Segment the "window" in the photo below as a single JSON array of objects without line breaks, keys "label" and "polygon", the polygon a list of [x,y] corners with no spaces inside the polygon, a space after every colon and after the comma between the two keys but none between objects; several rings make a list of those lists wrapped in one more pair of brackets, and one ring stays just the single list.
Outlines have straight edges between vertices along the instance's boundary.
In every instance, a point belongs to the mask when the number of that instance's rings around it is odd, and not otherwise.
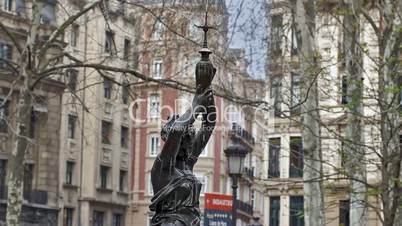
[{"label": "window", "polygon": [[153,77],[156,78],[162,78],[162,65],[163,67],[162,63],[163,63],[161,59],[155,59],[153,62]]},{"label": "window", "polygon": [[93,211],[93,226],[104,226],[104,212],[98,211]]},{"label": "window", "polygon": [[105,42],[104,49],[105,53],[109,53],[111,55],[115,54],[114,53],[114,35],[113,31],[106,31],[105,34]]},{"label": "window", "polygon": [[280,138],[273,138],[269,139],[269,151],[268,174],[268,178],[279,178],[280,176],[280,152],[281,142]]},{"label": "window", "polygon": [[341,200],[339,204],[339,226],[350,226],[349,216],[350,214],[350,201],[348,200]]},{"label": "window", "polygon": [[79,38],[79,25],[75,24],[73,24],[71,28],[71,33],[70,42],[71,46],[76,47],[77,47],[78,42]]},{"label": "window", "polygon": [[[0,43],[0,59],[2,59],[10,61],[12,60],[12,46],[4,43]],[[0,69],[6,69],[8,68],[8,64],[2,60],[0,60]]]},{"label": "window", "polygon": [[124,192],[125,191],[126,181],[127,175],[127,171],[121,170],[120,169],[119,180],[119,190],[120,192]]},{"label": "window", "polygon": [[23,191],[23,195],[24,199],[30,201],[31,199],[33,183],[33,164],[25,164],[24,169],[24,178]]},{"label": "window", "polygon": [[304,226],[304,218],[303,214],[304,206],[304,200],[302,196],[291,196],[290,199],[290,222],[289,226]]},{"label": "window", "polygon": [[55,0],[50,0],[46,1],[44,6],[43,7],[41,14],[41,22],[44,23],[51,23],[55,22],[56,17],[55,12],[55,8],[57,1]]},{"label": "window", "polygon": [[199,41],[202,36],[201,31],[202,30],[194,25],[200,25],[204,23],[198,20],[196,20],[191,22],[188,25],[189,38],[196,41]]},{"label": "window", "polygon": [[1,105],[2,104],[4,100],[0,98],[0,133],[7,133],[8,131],[8,125],[7,120],[9,107],[8,102],[7,100],[4,104],[5,105]]},{"label": "window", "polygon": [[73,139],[75,138],[76,124],[77,117],[73,115],[68,115],[68,138]]},{"label": "window", "polygon": [[[151,215],[149,215],[148,218],[147,222],[147,226],[151,226],[152,224],[152,220],[153,216]],[[202,225],[202,224],[201,223],[201,225]]]},{"label": "window", "polygon": [[[343,140],[341,142],[340,157],[340,165],[341,169],[344,169],[346,165],[347,158],[346,149],[347,148],[345,144],[345,141]],[[343,139],[345,138],[341,138]]]},{"label": "window", "polygon": [[6,197],[6,193],[7,193],[6,189],[6,185],[7,167],[7,160],[1,159],[0,160],[0,199],[5,199]]},{"label": "window", "polygon": [[153,190],[152,182],[151,178],[151,174],[149,174],[148,179],[148,194],[149,196],[153,196],[154,195]]},{"label": "window", "polygon": [[109,99],[111,99],[112,85],[111,81],[107,79],[104,79],[103,85],[104,87],[104,98]]},{"label": "window", "polygon": [[122,214],[113,214],[113,217],[112,226],[123,226],[123,219]]},{"label": "window", "polygon": [[124,39],[124,48],[123,57],[126,61],[127,60],[130,58],[131,52],[131,41],[128,39]]},{"label": "window", "polygon": [[38,117],[38,112],[37,112],[32,108],[31,112],[31,116],[29,130],[29,137],[34,139],[36,134],[36,129]]},{"label": "window", "polygon": [[270,97],[273,101],[274,113],[275,116],[280,117],[281,113],[282,94],[282,77],[280,76],[274,76],[271,82]]},{"label": "window", "polygon": [[70,92],[75,93],[77,85],[77,83],[78,71],[73,69],[69,69],[67,72],[68,83],[67,86]]},{"label": "window", "polygon": [[129,98],[129,84],[127,82],[123,82],[122,87],[122,100],[123,104],[128,104]]},{"label": "window", "polygon": [[200,195],[203,196],[204,196],[204,195],[208,190],[207,186],[208,186],[207,182],[208,182],[207,178],[205,174],[200,172],[195,172],[194,174],[199,181],[202,185]]},{"label": "window", "polygon": [[291,105],[292,109],[291,110],[291,114],[296,114],[300,113],[300,106],[297,105],[300,104],[301,100],[300,80],[300,76],[297,74],[292,74],[291,93]]},{"label": "window", "polygon": [[251,201],[251,205],[253,208],[254,211],[256,208],[257,199],[256,195],[257,197],[257,192],[255,190],[251,190],[251,198],[250,203]]},{"label": "window", "polygon": [[295,20],[294,15],[292,15],[292,20],[291,31],[292,35],[291,40],[291,54],[293,55],[297,55],[298,53],[298,44],[296,32],[297,32],[296,28],[296,24],[294,20]]},{"label": "window", "polygon": [[283,19],[282,15],[275,15],[271,17],[271,34],[270,47],[272,52],[271,52],[273,56],[277,56],[282,54],[281,45],[282,45],[283,27]]},{"label": "window", "polygon": [[211,138],[207,143],[203,150],[202,151],[200,155],[202,157],[207,157],[208,156],[209,148],[209,147],[211,144],[210,145],[211,140]]},{"label": "window", "polygon": [[129,129],[127,127],[123,126],[121,128],[121,147],[127,148],[128,146],[128,141]]},{"label": "window", "polygon": [[102,143],[107,144],[111,144],[112,134],[112,123],[106,121],[102,121],[102,139]]},{"label": "window", "polygon": [[159,118],[160,116],[160,110],[159,95],[157,94],[152,94],[150,97],[150,118],[152,119]]},{"label": "window", "polygon": [[280,226],[280,197],[276,196],[278,197],[270,197],[269,200],[270,204],[269,217],[269,226]]},{"label": "window", "polygon": [[73,226],[73,217],[74,209],[72,208],[64,208],[64,214],[63,218],[64,218],[63,220],[64,224],[62,225],[67,226]]},{"label": "window", "polygon": [[12,11],[13,0],[3,0],[3,9],[6,11]]},{"label": "window", "polygon": [[108,187],[108,181],[109,167],[105,166],[100,166],[100,188],[105,189],[109,188]]},{"label": "window", "polygon": [[72,185],[73,184],[74,170],[75,163],[71,161],[67,161],[66,164],[66,172],[65,183],[69,185]]},{"label": "window", "polygon": [[299,137],[291,137],[290,140],[290,165],[289,176],[292,178],[299,178],[303,177],[303,156],[302,143],[302,139]]},{"label": "window", "polygon": [[15,3],[15,11],[21,15],[21,13],[25,13],[26,8],[25,1],[26,0],[16,0]]},{"label": "window", "polygon": [[156,156],[159,152],[160,145],[159,140],[159,135],[157,134],[151,134],[149,140],[150,138],[149,147],[149,155],[152,156]]},{"label": "window", "polygon": [[154,25],[152,37],[152,39],[156,40],[160,40],[163,39],[164,33],[164,26],[160,21],[156,21]]},{"label": "window", "polygon": [[348,102],[348,98],[347,94],[348,86],[347,76],[345,75],[342,76],[341,93],[341,104],[347,104]]}]

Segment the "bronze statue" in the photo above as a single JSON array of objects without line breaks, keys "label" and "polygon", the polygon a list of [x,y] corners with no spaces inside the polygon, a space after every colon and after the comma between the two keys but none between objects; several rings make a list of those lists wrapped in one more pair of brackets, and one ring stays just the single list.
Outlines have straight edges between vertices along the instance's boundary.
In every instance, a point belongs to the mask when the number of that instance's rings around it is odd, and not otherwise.
[{"label": "bronze statue", "polygon": [[[208,48],[207,43],[207,34],[209,27],[207,21],[208,14],[206,11],[205,22],[205,26],[197,26],[203,29],[204,33],[204,41],[203,48],[199,51],[201,55],[201,61],[196,64],[196,92],[192,102],[192,106],[181,116],[178,115],[170,116],[167,123],[163,127],[161,131],[161,138],[165,143],[161,152],[157,156],[151,171],[151,179],[153,190],[155,194],[151,201],[150,210],[155,212],[151,222],[152,226],[200,226],[199,198],[202,185],[193,174],[193,168],[206,145],[215,127],[216,113],[214,98],[211,86],[212,81],[215,75],[216,71],[209,59],[211,52]],[[198,132],[195,131],[193,125],[198,115],[202,116],[202,125]]]},{"label": "bronze statue", "polygon": [[[215,127],[216,113],[214,98],[210,84],[216,71],[210,62],[202,66],[211,67],[207,70],[196,70],[196,74],[203,76],[209,80],[209,85],[205,90],[201,84],[197,84],[197,89],[191,107],[181,116],[177,115],[171,116],[163,127],[161,133],[161,138],[165,143],[161,152],[157,157],[154,163],[151,173],[151,180],[153,189],[155,194],[151,201],[150,209],[155,212],[152,221],[152,226],[198,226],[200,223],[199,199],[201,188],[201,184],[193,174],[193,168],[199,157],[206,145]],[[193,124],[198,115],[202,115],[203,122],[201,127],[196,134]]]}]

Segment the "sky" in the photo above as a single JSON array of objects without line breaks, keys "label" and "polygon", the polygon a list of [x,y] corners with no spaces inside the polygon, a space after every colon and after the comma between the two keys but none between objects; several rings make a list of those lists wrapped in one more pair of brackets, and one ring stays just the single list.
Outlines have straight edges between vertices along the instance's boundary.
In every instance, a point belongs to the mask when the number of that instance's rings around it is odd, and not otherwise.
[{"label": "sky", "polygon": [[250,75],[256,78],[265,78],[265,69],[267,45],[267,33],[266,4],[266,0],[226,0],[226,5],[230,15],[229,24],[229,34],[228,36],[230,48],[244,48],[246,52],[246,57],[249,63],[248,71]]}]

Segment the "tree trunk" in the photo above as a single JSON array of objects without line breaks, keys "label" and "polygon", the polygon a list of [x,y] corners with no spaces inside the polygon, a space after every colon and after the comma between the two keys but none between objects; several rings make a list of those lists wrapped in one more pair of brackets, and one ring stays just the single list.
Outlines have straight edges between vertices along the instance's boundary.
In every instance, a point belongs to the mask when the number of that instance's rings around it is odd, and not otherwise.
[{"label": "tree trunk", "polygon": [[18,106],[17,121],[16,142],[13,150],[9,157],[9,171],[8,190],[7,211],[7,215],[6,217],[8,226],[20,226],[20,217],[22,205],[23,197],[23,189],[24,167],[24,161],[25,153],[27,149],[29,140],[28,136],[29,134],[29,126],[31,118],[32,98],[29,88],[27,90],[27,86],[30,82],[30,76],[26,75],[24,85],[20,92]]},{"label": "tree trunk", "polygon": [[[402,11],[402,0],[396,1],[386,0],[381,2],[381,14],[383,21],[383,29],[379,37],[380,41],[379,50],[380,67],[379,72],[379,95],[381,115],[381,136],[382,142],[381,153],[382,157],[381,164],[382,181],[381,186],[381,196],[384,226],[402,226],[401,205],[401,182],[402,174],[401,163],[402,159],[399,141],[400,129],[400,98],[399,93],[401,92],[400,87],[401,75],[397,73],[400,65],[400,58],[402,39],[402,25],[400,16]],[[398,87],[397,92],[394,91]]]},{"label": "tree trunk", "polygon": [[323,171],[322,170],[322,156],[320,144],[320,130],[319,123],[318,100],[317,78],[319,71],[318,52],[316,46],[315,33],[316,35],[315,18],[316,20],[315,4],[315,0],[292,0],[292,10],[296,17],[295,23],[297,32],[296,35],[299,45],[299,55],[301,79],[301,93],[303,97],[307,97],[304,103],[301,104],[302,114],[301,118],[302,126],[303,159],[304,163],[303,172],[304,187],[303,185],[304,197],[304,215],[305,225],[314,226],[325,226],[324,203],[324,194],[322,182]]},{"label": "tree trunk", "polygon": [[348,175],[350,179],[350,224],[356,226],[366,226],[367,193],[366,184],[366,174],[365,153],[363,135],[363,92],[362,61],[362,56],[360,44],[360,17],[358,12],[360,5],[359,0],[347,0],[345,3],[346,12],[344,16],[343,24],[344,28],[343,32],[344,36],[345,54],[347,82],[347,96],[348,100],[347,107],[347,124],[345,138],[345,147],[346,157],[345,162]]},{"label": "tree trunk", "polygon": [[33,11],[30,28],[28,35],[25,49],[21,55],[20,70],[21,83],[18,105],[17,104],[15,144],[9,157],[8,168],[8,188],[7,211],[6,218],[7,226],[21,226],[20,220],[23,200],[24,164],[25,154],[28,148],[29,138],[28,138],[31,120],[32,102],[32,97],[33,93],[31,89],[31,84],[33,76],[33,71],[35,59],[33,55],[40,24],[41,13],[43,6],[43,1],[33,1]]}]

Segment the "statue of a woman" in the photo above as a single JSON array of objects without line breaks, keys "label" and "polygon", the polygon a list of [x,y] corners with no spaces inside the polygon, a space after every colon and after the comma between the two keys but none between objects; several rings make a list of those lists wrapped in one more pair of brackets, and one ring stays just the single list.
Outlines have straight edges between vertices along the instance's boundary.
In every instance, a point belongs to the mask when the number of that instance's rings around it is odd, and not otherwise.
[{"label": "statue of a woman", "polygon": [[[165,142],[162,150],[155,160],[151,173],[151,178],[153,189],[155,194],[151,201],[150,209],[155,212],[152,221],[152,226],[200,226],[199,198],[201,189],[201,184],[193,174],[193,168],[210,137],[215,126],[216,114],[214,98],[211,88],[203,89],[199,84],[192,103],[192,107],[182,115],[171,116],[163,127],[161,133],[161,137]],[[196,135],[193,125],[197,115],[202,115],[203,121],[201,128]]]}]

